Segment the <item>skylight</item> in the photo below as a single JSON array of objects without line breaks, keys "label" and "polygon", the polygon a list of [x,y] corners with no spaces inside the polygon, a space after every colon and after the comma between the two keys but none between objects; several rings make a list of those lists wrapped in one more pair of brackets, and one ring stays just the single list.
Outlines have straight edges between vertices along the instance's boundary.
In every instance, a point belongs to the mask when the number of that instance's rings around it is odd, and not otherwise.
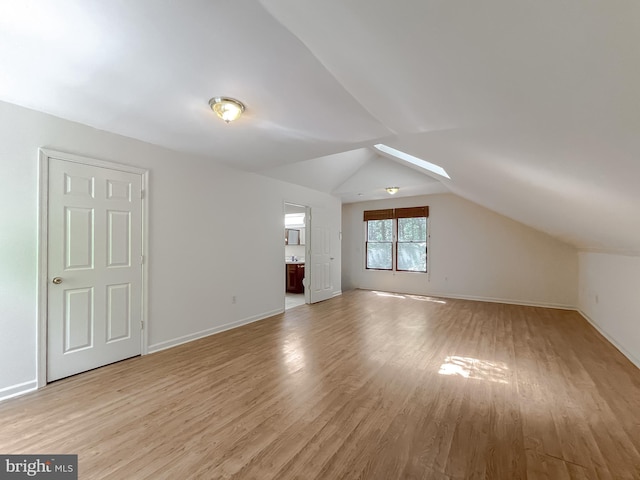
[{"label": "skylight", "polygon": [[442,167],[393,148],[383,144],[377,144],[373,146],[380,151],[393,156],[399,159],[446,178],[451,179],[447,173]]}]

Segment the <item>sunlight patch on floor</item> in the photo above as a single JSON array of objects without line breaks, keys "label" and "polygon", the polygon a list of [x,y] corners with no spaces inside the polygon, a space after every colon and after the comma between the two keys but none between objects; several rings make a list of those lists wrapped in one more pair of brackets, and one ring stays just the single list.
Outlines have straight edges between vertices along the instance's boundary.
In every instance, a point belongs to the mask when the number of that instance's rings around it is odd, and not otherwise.
[{"label": "sunlight patch on floor", "polygon": [[415,295],[409,294],[403,294],[386,292],[378,291],[371,291],[378,296],[385,297],[389,297],[405,299],[410,299],[419,301],[436,303],[443,304],[448,303],[443,299],[426,296]]},{"label": "sunlight patch on floor", "polygon": [[465,378],[480,380],[484,380],[497,383],[508,384],[507,375],[509,368],[505,363],[494,361],[493,362],[469,357],[450,356],[445,359],[438,373],[442,375],[453,376],[459,376]]}]

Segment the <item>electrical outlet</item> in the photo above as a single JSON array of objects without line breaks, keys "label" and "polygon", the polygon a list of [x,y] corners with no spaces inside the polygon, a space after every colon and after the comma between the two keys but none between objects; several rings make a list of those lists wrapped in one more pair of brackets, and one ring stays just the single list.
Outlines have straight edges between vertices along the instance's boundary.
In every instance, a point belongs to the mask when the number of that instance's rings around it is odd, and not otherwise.
[{"label": "electrical outlet", "polygon": [[234,296],[232,296],[232,304],[236,304],[237,302],[237,298],[234,294]]},{"label": "electrical outlet", "polygon": [[599,302],[599,298],[597,294],[595,296],[595,303],[598,304]]}]

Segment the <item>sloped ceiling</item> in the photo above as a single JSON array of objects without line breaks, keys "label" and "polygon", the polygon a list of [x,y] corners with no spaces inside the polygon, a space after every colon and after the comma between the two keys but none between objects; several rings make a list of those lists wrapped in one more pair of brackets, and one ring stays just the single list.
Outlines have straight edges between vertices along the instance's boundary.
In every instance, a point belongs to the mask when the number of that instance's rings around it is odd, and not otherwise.
[{"label": "sloped ceiling", "polygon": [[[640,187],[640,3],[627,0],[524,0],[390,2],[381,0],[276,0],[246,1],[210,0],[138,0],[134,2],[93,0],[0,0],[0,99],[177,150],[197,153],[230,165],[335,194],[347,202],[385,197],[384,186],[400,186],[400,196],[449,191],[585,249],[640,253]],[[370,147],[381,142],[445,167],[452,180],[433,177],[378,154]],[[235,123],[227,126],[210,112],[206,101],[216,95],[234,96],[247,104],[247,113]]]}]

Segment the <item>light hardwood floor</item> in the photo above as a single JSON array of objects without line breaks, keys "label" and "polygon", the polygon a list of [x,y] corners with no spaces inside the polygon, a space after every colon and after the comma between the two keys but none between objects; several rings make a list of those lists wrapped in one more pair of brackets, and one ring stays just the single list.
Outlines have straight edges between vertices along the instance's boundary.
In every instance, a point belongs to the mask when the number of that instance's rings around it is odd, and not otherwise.
[{"label": "light hardwood floor", "polygon": [[37,392],[0,404],[0,453],[79,453],[80,479],[409,479],[640,479],[640,372],[575,312],[528,307],[359,291],[352,291],[321,304],[301,306],[266,320],[145,357],[132,359],[56,382]]}]

